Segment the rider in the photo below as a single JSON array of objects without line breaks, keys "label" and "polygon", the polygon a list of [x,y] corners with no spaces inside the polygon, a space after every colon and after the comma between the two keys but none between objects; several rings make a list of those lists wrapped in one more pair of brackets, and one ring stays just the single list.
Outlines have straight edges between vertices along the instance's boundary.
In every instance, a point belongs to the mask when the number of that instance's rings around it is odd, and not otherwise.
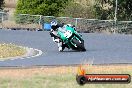
[{"label": "rider", "polygon": [[57,31],[59,27],[63,27],[64,26],[63,22],[62,24],[58,24],[56,20],[53,20],[51,23],[51,29],[50,34],[53,39],[53,41],[57,43],[58,44],[58,48],[60,52],[64,50],[66,46],[65,43],[64,45],[61,39],[57,34]]}]

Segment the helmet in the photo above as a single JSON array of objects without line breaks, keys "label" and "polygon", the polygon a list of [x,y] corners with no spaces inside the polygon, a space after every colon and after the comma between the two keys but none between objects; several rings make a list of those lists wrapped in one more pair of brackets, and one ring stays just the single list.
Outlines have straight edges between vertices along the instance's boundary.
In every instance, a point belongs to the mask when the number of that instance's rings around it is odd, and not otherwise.
[{"label": "helmet", "polygon": [[56,20],[52,20],[54,21],[51,21],[51,26],[56,26],[57,25],[57,21]]}]

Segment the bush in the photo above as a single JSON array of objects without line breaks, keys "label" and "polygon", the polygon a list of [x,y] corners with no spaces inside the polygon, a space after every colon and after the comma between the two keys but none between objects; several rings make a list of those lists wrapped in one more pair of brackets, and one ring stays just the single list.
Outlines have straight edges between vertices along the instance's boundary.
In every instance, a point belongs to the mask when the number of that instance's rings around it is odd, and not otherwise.
[{"label": "bush", "polygon": [[[62,10],[66,13],[62,14],[69,17],[70,16],[76,18],[89,18],[90,19],[95,17],[94,13],[92,12],[94,12],[93,9],[93,5],[89,5],[92,3],[89,3],[85,5],[81,4],[81,2],[73,1],[71,2],[67,5],[65,9]],[[85,0],[82,0],[83,3]],[[90,0],[86,1],[88,2]]]},{"label": "bush", "polygon": [[4,6],[4,0],[0,0],[0,10],[2,10]]},{"label": "bush", "polygon": [[18,0],[17,5],[16,14],[31,14],[36,15],[37,14],[47,16],[47,15],[50,16],[58,16],[60,12],[61,14],[62,12],[61,13],[63,7],[64,8],[67,4],[69,0]]}]

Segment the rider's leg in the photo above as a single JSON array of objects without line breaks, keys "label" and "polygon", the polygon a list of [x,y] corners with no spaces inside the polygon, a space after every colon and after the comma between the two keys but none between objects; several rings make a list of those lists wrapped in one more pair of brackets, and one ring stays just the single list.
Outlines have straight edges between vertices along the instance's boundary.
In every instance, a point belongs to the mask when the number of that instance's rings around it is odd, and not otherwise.
[{"label": "rider's leg", "polygon": [[65,43],[64,45],[62,41],[61,40],[58,44],[58,47],[60,52],[64,50],[66,46]]},{"label": "rider's leg", "polygon": [[59,51],[61,52],[62,51],[65,49],[66,45],[64,44],[63,43],[60,39],[57,39],[53,38],[53,41],[57,43]]},{"label": "rider's leg", "polygon": [[62,42],[58,42],[58,48],[60,52],[63,51]]}]

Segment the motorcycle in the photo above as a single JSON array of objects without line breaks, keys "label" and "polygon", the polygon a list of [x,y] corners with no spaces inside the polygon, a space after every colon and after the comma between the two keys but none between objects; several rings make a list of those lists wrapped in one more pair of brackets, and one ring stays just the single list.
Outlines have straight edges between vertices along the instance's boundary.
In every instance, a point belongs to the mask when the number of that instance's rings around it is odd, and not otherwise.
[{"label": "motorcycle", "polygon": [[64,27],[59,27],[57,32],[58,36],[60,36],[61,39],[64,45],[65,43],[69,49],[80,51],[86,51],[85,47],[84,46],[84,41],[82,37],[75,29],[75,28],[72,27],[67,25],[62,26]]}]

